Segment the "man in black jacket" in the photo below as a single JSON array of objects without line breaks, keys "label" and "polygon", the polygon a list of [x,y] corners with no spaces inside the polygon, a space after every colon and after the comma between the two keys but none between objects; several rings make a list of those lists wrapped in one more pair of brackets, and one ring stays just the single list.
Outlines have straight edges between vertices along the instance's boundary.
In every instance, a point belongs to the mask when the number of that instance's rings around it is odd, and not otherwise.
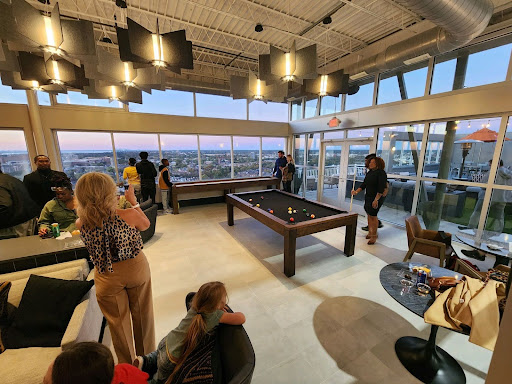
[{"label": "man in black jacket", "polygon": [[10,175],[2,173],[0,168],[0,239],[6,238],[26,236],[35,234],[35,229],[37,226],[37,218],[40,214],[40,210],[35,202],[31,198],[23,183]]},{"label": "man in black jacket", "polygon": [[69,180],[68,176],[62,172],[52,170],[50,159],[45,155],[37,155],[34,159],[37,169],[33,172],[24,176],[23,182],[33,201],[38,205],[40,210],[42,210],[45,204],[49,201],[55,198],[55,192],[51,189],[57,186],[54,180],[63,180],[65,179]]},{"label": "man in black jacket", "polygon": [[146,201],[150,197],[153,203],[155,204],[156,187],[155,182],[155,177],[157,176],[157,172],[154,164],[147,160],[148,158],[148,152],[143,151],[139,154],[141,161],[136,164],[137,173],[140,175],[141,187],[142,201]]}]

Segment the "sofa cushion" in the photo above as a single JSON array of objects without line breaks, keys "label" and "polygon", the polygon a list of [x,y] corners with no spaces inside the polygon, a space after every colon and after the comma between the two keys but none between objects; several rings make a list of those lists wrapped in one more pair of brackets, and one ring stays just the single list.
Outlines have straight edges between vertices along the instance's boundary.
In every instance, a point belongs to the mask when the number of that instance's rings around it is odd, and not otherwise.
[{"label": "sofa cushion", "polygon": [[0,282],[0,327],[5,326],[7,322],[9,313],[8,306],[8,297],[9,293],[12,283],[8,281],[3,281],[5,282]]},{"label": "sofa cushion", "polygon": [[41,384],[49,366],[61,352],[61,348],[36,348],[16,349],[6,350],[0,357],[1,384]]},{"label": "sofa cushion", "polygon": [[59,263],[15,272],[0,275],[0,281],[9,281],[14,282],[15,280],[24,279],[28,280],[28,279],[31,274],[40,275],[44,275],[62,270],[71,268],[78,267],[82,268],[83,274],[83,278],[80,280],[85,280],[85,279],[89,272],[89,267],[88,263],[86,259],[79,259],[67,262]]},{"label": "sofa cushion", "polygon": [[[74,268],[69,268],[46,273],[44,274],[36,274],[38,275],[60,279],[71,280],[84,280],[84,273],[82,267],[72,267]],[[28,277],[21,279],[12,281],[12,285],[11,289],[9,293],[8,302],[17,307],[19,306],[24,290],[29,279]]]},{"label": "sofa cushion", "polygon": [[94,283],[93,281],[81,281],[57,279],[43,276],[31,275],[26,286],[12,325],[6,332],[5,344],[6,348],[45,347],[59,346],[67,326],[75,308]]}]

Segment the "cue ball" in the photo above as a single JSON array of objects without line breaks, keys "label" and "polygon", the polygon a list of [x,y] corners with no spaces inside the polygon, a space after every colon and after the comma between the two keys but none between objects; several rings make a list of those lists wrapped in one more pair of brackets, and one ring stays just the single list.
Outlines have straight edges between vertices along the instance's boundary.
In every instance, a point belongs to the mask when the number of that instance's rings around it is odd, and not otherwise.
[{"label": "cue ball", "polygon": [[293,210],[293,213],[297,213],[297,210]]},{"label": "cue ball", "polygon": [[289,220],[291,221],[289,222],[294,222],[295,221],[293,217],[292,216]]},{"label": "cue ball", "polygon": [[305,215],[309,217],[311,215],[309,213],[305,213],[307,214]]},{"label": "cue ball", "polygon": [[309,216],[313,219],[316,217],[314,216],[316,215],[312,214]]},{"label": "cue ball", "polygon": [[260,204],[256,204],[257,207],[260,207]]},{"label": "cue ball", "polygon": [[253,201],[252,197],[250,200],[249,198],[249,202],[252,202]]}]

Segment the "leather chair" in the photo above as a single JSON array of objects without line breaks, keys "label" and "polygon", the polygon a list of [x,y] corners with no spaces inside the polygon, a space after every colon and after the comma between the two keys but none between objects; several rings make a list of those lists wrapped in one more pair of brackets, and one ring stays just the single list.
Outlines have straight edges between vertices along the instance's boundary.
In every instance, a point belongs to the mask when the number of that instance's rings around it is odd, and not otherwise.
[{"label": "leather chair", "polygon": [[141,232],[141,236],[144,244],[145,243],[152,238],[155,232],[158,207],[159,206],[155,204],[149,199],[139,204],[141,209],[145,213],[148,218],[150,222],[150,227],[144,231]]},{"label": "leather chair", "polygon": [[[440,241],[438,231],[423,229],[420,224],[417,216],[411,216],[405,219],[409,250],[404,258],[404,262],[409,261],[414,253],[418,253],[440,259],[439,266],[444,267],[445,263],[445,259],[449,258],[453,250],[451,246],[447,246],[444,242]],[[451,241],[451,233],[444,233],[449,239]]]},{"label": "leather chair", "polygon": [[[220,381],[214,377],[214,383],[231,384],[250,384],[255,366],[255,354],[250,340],[243,326],[238,324],[237,326],[231,325],[219,324],[217,331],[217,341],[214,348],[213,356],[218,355],[220,362],[220,373],[218,367],[213,367],[213,371],[219,373]],[[191,301],[196,292],[190,292],[186,297],[185,302],[187,310],[190,310]],[[212,357],[212,363],[218,360]]]}]

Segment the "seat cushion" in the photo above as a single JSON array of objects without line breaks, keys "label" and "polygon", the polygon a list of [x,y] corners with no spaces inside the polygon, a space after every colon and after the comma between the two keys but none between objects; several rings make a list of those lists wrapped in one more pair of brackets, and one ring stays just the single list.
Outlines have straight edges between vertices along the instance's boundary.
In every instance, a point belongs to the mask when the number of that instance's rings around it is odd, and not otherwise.
[{"label": "seat cushion", "polygon": [[34,348],[15,349],[7,350],[0,355],[0,364],[1,380],[2,384],[41,384],[49,366],[61,352],[61,347],[51,348],[46,348],[32,347]]},{"label": "seat cushion", "polygon": [[80,280],[85,280],[85,279],[89,272],[89,268],[88,263],[86,259],[79,259],[66,262],[39,267],[5,274],[0,275],[0,281],[9,281],[13,282],[16,280],[24,279],[28,279],[31,274],[40,275],[45,275],[66,269],[78,267],[82,269],[83,273],[83,278]]},{"label": "seat cushion", "polygon": [[85,281],[65,280],[33,275],[31,275],[23,293],[22,299],[16,312],[12,326],[6,330],[5,345],[6,349],[33,347],[50,347],[59,346],[67,326],[75,308],[93,285],[94,281]]}]

